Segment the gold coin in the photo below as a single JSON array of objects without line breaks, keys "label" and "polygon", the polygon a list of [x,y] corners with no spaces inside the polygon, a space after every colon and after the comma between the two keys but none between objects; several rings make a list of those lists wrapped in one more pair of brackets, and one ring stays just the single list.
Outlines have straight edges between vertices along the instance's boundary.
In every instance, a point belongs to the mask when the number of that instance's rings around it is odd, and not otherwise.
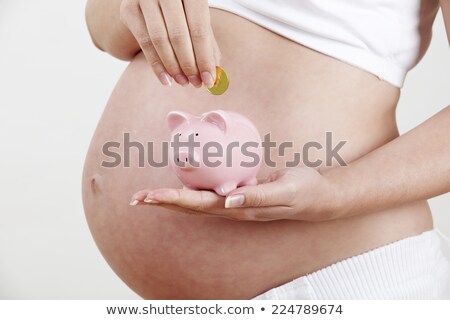
[{"label": "gold coin", "polygon": [[229,81],[226,73],[223,69],[218,66],[216,66],[216,79],[214,84],[211,88],[207,88],[208,91],[214,95],[220,95],[224,93],[228,88],[229,84]]}]

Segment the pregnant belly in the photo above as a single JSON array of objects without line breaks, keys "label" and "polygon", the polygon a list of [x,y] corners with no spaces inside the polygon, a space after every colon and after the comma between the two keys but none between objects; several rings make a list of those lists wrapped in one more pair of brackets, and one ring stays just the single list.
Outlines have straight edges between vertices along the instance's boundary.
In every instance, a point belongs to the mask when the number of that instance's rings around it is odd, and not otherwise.
[{"label": "pregnant belly", "polygon": [[[394,110],[399,91],[372,75],[289,41],[234,15],[217,10],[211,10],[213,27],[222,51],[222,64],[231,78],[230,88],[224,96],[213,96],[203,89],[161,86],[152,74],[142,55],[138,55],[125,71],[110,98],[93,137],[86,160],[83,178],[83,201],[88,224],[99,249],[114,271],[137,293],[148,299],[248,299],[273,287],[342,259],[426,229],[430,227],[429,212],[425,203],[416,203],[385,211],[337,221],[310,223],[300,221],[240,222],[217,218],[194,216],[149,206],[129,207],[131,194],[143,188],[180,187],[180,183],[168,167],[139,166],[139,147],[130,147],[128,166],[125,159],[124,134],[128,134],[130,140],[145,144],[153,142],[153,160],[161,160],[161,143],[169,138],[164,118],[170,110],[181,110],[196,114],[215,109],[239,111],[252,119],[262,134],[270,132],[272,139],[278,143],[291,141],[296,152],[308,141],[316,141],[325,146],[326,132],[333,132],[333,144],[347,140],[339,155],[346,161],[350,161],[396,137]],[[121,164],[112,168],[103,167],[102,161],[111,161],[101,150],[107,142],[120,142]],[[291,153],[281,157],[272,151],[275,167],[262,166],[260,178],[283,166]],[[325,160],[325,154],[317,151],[312,160]]]}]

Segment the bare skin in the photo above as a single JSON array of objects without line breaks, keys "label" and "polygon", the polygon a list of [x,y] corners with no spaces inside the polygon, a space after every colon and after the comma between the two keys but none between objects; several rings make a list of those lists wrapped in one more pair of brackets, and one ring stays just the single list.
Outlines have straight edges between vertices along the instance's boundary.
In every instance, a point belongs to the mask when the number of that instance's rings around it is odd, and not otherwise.
[{"label": "bare skin", "polygon": [[[263,134],[270,131],[275,141],[292,141],[298,150],[306,141],[317,141],[324,144],[325,131],[333,131],[335,141],[348,140],[340,155],[349,163],[399,137],[395,121],[395,108],[399,95],[399,90],[368,73],[292,42],[230,13],[211,9],[211,20],[214,32],[222,53],[221,63],[233,79],[229,91],[219,98],[192,87],[162,87],[149,68],[142,54],[136,57],[120,79],[108,103],[92,141],[87,158],[83,178],[83,199],[89,227],[100,250],[115,272],[137,293],[147,299],[248,299],[274,287],[343,259],[405,237],[415,235],[432,228],[432,219],[427,203],[413,196],[409,202],[397,202],[393,208],[363,212],[364,206],[357,207],[358,214],[320,222],[281,220],[266,222],[236,221],[215,217],[185,214],[161,207],[148,206],[130,207],[128,203],[133,193],[138,189],[181,186],[169,168],[137,168],[137,153],[133,152],[132,167],[109,169],[99,166],[105,158],[100,151],[106,141],[122,141],[123,132],[130,132],[132,140],[144,143],[152,141],[157,145],[170,137],[164,120],[167,113],[175,109],[198,114],[214,109],[239,111],[249,117]],[[260,179],[283,167],[282,159],[278,159],[276,168],[262,167]],[[368,178],[376,179],[375,173],[383,166],[378,159],[378,167]],[[373,199],[370,203],[382,202],[383,198]],[[318,159],[324,159],[324,154],[318,153]]]}]

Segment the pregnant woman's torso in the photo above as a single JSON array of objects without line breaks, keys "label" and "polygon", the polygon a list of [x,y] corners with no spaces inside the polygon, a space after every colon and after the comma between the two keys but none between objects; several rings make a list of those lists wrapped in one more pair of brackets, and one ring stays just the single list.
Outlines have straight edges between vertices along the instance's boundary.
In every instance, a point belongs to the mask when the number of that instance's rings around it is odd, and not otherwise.
[{"label": "pregnant woman's torso", "polygon": [[[326,132],[333,132],[333,146],[340,141],[347,141],[339,154],[347,163],[394,139],[398,134],[395,122],[395,108],[399,95],[399,90],[368,73],[292,42],[230,13],[212,9],[212,24],[222,55],[222,65],[227,71],[231,80],[230,89],[222,96],[213,96],[203,89],[160,86],[142,55],[138,55],[123,74],[110,99],[93,138],[86,161],[83,180],[83,198],[88,223],[98,247],[114,271],[134,290],[143,297],[153,299],[251,298],[269,289],[348,257],[431,228],[431,216],[426,202],[413,203],[380,212],[359,215],[351,218],[318,223],[297,221],[248,222],[188,215],[150,206],[129,207],[129,200],[135,191],[146,188],[182,186],[169,168],[138,167],[137,147],[131,148],[130,167],[104,168],[100,162],[110,159],[102,154],[102,146],[109,141],[119,141],[123,152],[124,133],[129,133],[131,141],[154,142],[156,161],[161,158],[160,143],[170,137],[164,118],[170,110],[181,110],[196,114],[216,109],[239,111],[251,119],[263,135],[269,132],[275,142],[293,141],[295,151],[301,151],[305,142],[316,141],[325,146]],[[276,168],[262,166],[260,178],[281,167],[292,156],[278,157],[274,148],[271,157],[277,164]],[[325,149],[309,154],[310,160],[325,159]]]}]

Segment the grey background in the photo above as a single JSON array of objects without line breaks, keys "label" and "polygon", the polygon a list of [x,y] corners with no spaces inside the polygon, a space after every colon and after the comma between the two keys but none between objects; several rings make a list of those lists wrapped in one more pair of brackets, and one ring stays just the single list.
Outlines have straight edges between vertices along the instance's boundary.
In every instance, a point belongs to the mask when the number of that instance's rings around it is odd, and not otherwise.
[{"label": "grey background", "polygon": [[[126,65],[95,49],[91,43],[84,22],[84,1],[43,0],[39,1],[16,0],[12,1],[0,1],[0,139],[0,298],[25,299],[129,299],[138,298],[110,269],[95,246],[86,224],[81,203],[81,175],[84,158],[99,117],[112,89]],[[434,37],[430,48],[424,59],[408,76],[398,109],[398,123],[402,133],[416,126],[450,103],[450,54],[441,13],[439,13],[434,28]],[[430,200],[436,226],[450,236],[450,196],[447,194]],[[450,257],[448,245],[445,252]]]}]

